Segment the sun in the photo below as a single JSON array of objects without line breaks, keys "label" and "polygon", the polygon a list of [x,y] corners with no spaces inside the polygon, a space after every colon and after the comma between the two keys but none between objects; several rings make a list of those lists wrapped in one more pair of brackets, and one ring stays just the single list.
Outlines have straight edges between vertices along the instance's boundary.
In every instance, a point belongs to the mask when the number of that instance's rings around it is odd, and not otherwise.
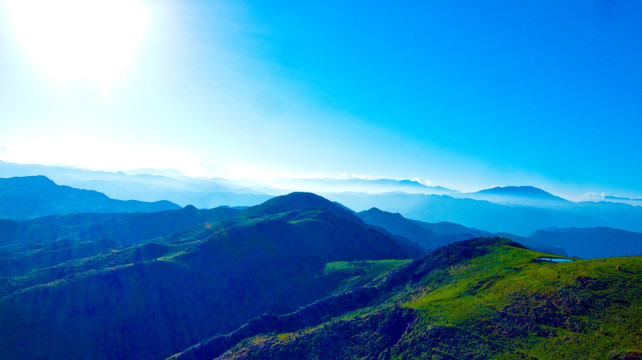
[{"label": "sun", "polygon": [[114,81],[118,79],[130,65],[146,33],[148,18],[148,10],[143,2],[135,0],[4,0],[4,4],[12,27],[12,32],[29,60],[48,76],[58,80],[88,82],[102,91],[107,90]]}]

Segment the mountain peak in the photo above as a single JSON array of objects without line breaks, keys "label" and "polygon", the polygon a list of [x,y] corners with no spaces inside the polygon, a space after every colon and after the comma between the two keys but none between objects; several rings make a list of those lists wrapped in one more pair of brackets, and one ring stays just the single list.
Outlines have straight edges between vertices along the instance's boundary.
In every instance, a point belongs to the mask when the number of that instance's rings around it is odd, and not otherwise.
[{"label": "mountain peak", "polygon": [[46,185],[56,185],[52,180],[47,177],[43,175],[33,175],[35,176],[14,177],[4,178],[0,179],[0,182],[7,185],[20,184],[21,186],[28,185],[37,185],[41,186]]},{"label": "mountain peak", "polygon": [[248,208],[245,212],[246,216],[254,217],[257,216],[263,216],[270,213],[278,213],[309,209],[324,209],[329,211],[338,216],[347,218],[362,224],[362,220],[349,209],[337,203],[332,202],[321,196],[307,192],[294,192],[286,195],[275,197],[259,205]]},{"label": "mountain peak", "polygon": [[562,198],[556,196],[546,191],[536,187],[530,186],[499,186],[489,189],[482,190],[477,192],[479,194],[504,195],[505,196],[530,197],[538,198],[543,199],[552,199],[561,200]]},{"label": "mountain peak", "polygon": [[367,218],[376,216],[379,217],[383,216],[387,217],[391,219],[406,219],[399,213],[395,213],[384,211],[376,207],[373,207],[368,210],[360,212],[359,215],[361,217],[365,217]]}]

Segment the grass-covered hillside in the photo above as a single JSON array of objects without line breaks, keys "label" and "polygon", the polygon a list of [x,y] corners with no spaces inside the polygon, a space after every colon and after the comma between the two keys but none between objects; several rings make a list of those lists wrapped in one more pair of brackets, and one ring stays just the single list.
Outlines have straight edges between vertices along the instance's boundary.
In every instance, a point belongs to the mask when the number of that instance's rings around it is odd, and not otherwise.
[{"label": "grass-covered hillside", "polygon": [[[537,260],[542,254],[528,250],[511,241],[497,238],[472,240],[447,246],[411,263],[335,263],[326,265],[326,271],[346,272],[345,292],[319,302],[314,307],[301,309],[296,313],[264,320],[258,319],[241,330],[241,336],[228,335],[226,343],[219,338],[211,339],[176,355],[178,359],[503,359],[638,359],[642,353],[642,257],[609,258],[558,263]],[[394,269],[382,273],[378,271],[389,266]]]}]

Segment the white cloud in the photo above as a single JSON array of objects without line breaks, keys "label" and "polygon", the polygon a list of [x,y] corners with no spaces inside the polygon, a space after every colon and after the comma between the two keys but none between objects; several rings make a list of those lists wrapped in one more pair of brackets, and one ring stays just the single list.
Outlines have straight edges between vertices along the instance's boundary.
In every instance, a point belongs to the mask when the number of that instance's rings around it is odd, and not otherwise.
[{"label": "white cloud", "polygon": [[594,192],[590,192],[585,194],[586,198],[590,200],[603,200],[605,195],[605,193],[604,192],[600,193]]},{"label": "white cloud", "polygon": [[384,177],[380,176],[376,176],[365,174],[344,173],[342,173],[342,178],[345,179],[353,179],[370,180],[374,180],[387,179]]},{"label": "white cloud", "polygon": [[430,180],[418,177],[414,178],[411,180],[414,181],[426,186],[431,186],[431,182]]}]

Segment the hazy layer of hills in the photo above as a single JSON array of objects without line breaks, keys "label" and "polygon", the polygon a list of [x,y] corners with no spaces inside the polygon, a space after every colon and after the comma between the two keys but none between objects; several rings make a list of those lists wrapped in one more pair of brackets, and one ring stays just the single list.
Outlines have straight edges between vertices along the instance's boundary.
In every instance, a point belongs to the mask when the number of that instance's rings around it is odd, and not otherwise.
[{"label": "hazy layer of hills", "polygon": [[173,202],[181,206],[192,205],[199,208],[211,208],[224,205],[237,206],[249,206],[259,204],[270,198],[276,194],[281,195],[285,192],[269,188],[269,195],[267,186],[247,181],[232,181],[220,178],[194,178],[185,176],[175,171],[162,171],[144,170],[125,173],[121,172],[92,171],[66,167],[16,164],[0,161],[0,177],[19,177],[41,175],[46,176],[58,184],[70,186],[81,189],[87,189],[101,192],[114,199],[147,201],[151,202],[164,200]]},{"label": "hazy layer of hills", "polygon": [[328,198],[343,204],[354,210],[361,211],[376,207],[385,211],[401,213],[405,217],[426,222],[450,222],[495,233],[506,232],[523,236],[527,236],[540,229],[552,227],[609,227],[638,232],[642,232],[642,207],[606,202],[584,202],[556,201],[556,207],[513,204],[503,204],[467,198],[458,198],[442,195],[432,195],[397,193],[376,194],[339,193],[341,194],[322,194]]},{"label": "hazy layer of hills", "polygon": [[125,201],[111,199],[104,194],[91,190],[84,190],[58,185],[44,176],[31,176],[26,177],[0,178],[0,218],[11,219],[26,219],[49,215],[88,212],[104,213],[133,212],[153,212],[180,208],[179,206],[167,201],[160,201],[151,203],[133,200]]},{"label": "hazy layer of hills", "polygon": [[391,212],[399,212],[405,217],[431,223],[438,222],[451,222],[494,233],[504,232],[528,237],[537,230],[553,227],[609,227],[642,233],[642,206],[632,206],[636,201],[618,200],[611,196],[603,196],[601,201],[572,202],[532,186],[516,186],[498,187],[473,193],[460,193],[455,190],[425,185],[418,181],[406,180],[353,178],[345,179],[283,179],[282,189],[248,181],[234,181],[218,178],[191,178],[170,170],[159,171],[142,169],[128,173],[91,171],[65,167],[14,164],[0,161],[0,176],[46,175],[58,184],[100,191],[115,199],[150,201],[169,200],[181,206],[192,205],[198,208],[211,208],[223,205],[234,206],[250,206],[259,204],[272,197],[288,193],[288,180],[295,189],[314,189],[325,197],[357,211],[363,211],[374,207]]},{"label": "hazy layer of hills", "polygon": [[511,239],[535,250],[562,255],[569,255],[585,259],[605,257],[638,255],[642,254],[642,233],[632,232],[617,229],[601,227],[589,228],[551,228],[539,230],[529,237],[520,236],[507,233],[492,233],[448,222],[434,223],[427,223],[420,221],[407,219],[398,213],[390,213],[373,208],[367,211],[360,212],[359,216],[367,223],[384,229],[394,235],[405,237],[412,241],[417,243],[427,250],[433,250],[439,247],[459,241],[482,237],[502,237]]},{"label": "hazy layer of hills", "polygon": [[313,188],[316,193],[330,193],[353,192],[373,194],[391,192],[403,192],[413,194],[458,194],[459,191],[439,186],[434,186],[426,185],[418,180],[403,180],[380,178],[366,178],[352,177],[343,179],[317,178],[281,179],[275,180],[275,186],[281,189],[285,189],[309,191]]}]

